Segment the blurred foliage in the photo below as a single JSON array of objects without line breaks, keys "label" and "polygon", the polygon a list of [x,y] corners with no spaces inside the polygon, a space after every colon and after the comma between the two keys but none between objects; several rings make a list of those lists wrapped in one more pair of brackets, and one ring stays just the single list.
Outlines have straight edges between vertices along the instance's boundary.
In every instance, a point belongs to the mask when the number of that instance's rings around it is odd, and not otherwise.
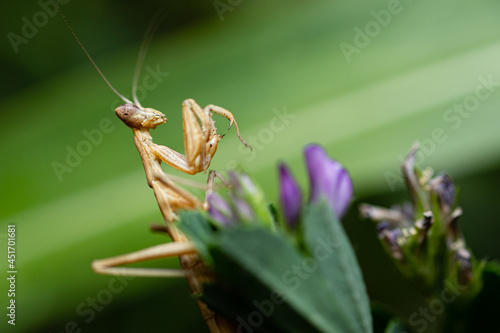
[{"label": "blurred foliage", "polygon": [[[151,44],[144,67],[170,73],[141,101],[167,114],[169,122],[153,132],[154,141],[183,151],[181,104],[185,98],[194,98],[200,105],[215,104],[234,112],[245,138],[254,146],[254,153],[241,149],[232,129],[221,143],[211,167],[223,171],[234,162],[244,165],[272,199],[277,194],[276,165],[278,157],[290,161],[295,175],[305,175],[301,148],[308,142],[321,142],[331,156],[341,161],[350,171],[358,198],[382,205],[401,200],[402,181],[388,187],[386,175],[398,175],[400,160],[415,140],[428,150],[419,162],[450,173],[461,188],[462,228],[476,256],[500,257],[497,241],[496,205],[499,185],[500,147],[500,97],[497,91],[464,117],[456,129],[443,117],[446,111],[473,94],[481,76],[500,80],[500,22],[497,15],[500,4],[495,1],[403,1],[403,10],[347,63],[339,46],[341,42],[352,43],[358,28],[374,20],[372,11],[387,9],[388,1],[245,1],[225,13],[222,22],[211,2],[196,1],[176,2],[71,1],[62,7],[72,25],[104,73],[120,92],[128,96],[141,37],[151,17],[165,7],[170,14]],[[0,143],[1,228],[8,224],[17,224],[18,254],[17,332],[62,332],[68,321],[74,321],[84,332],[147,331],[201,332],[205,327],[183,280],[134,279],[90,320],[76,311],[82,303],[105,294],[112,277],[95,275],[90,269],[91,260],[124,253],[166,241],[163,236],[148,234],[149,222],[161,219],[151,190],[147,187],[140,160],[132,141],[132,133],[112,113],[119,102],[91,66],[60,17],[55,16],[15,53],[6,37],[0,46],[2,74],[2,117],[5,125]],[[405,319],[424,301],[396,274],[379,246],[372,225],[359,219],[354,209],[343,223],[354,245],[372,299],[385,301]],[[110,119],[109,133],[59,181],[52,163],[66,163],[68,148],[75,149],[88,140],[82,131],[99,130],[102,119]],[[2,33],[21,33],[22,17],[30,18],[41,9],[39,3],[3,2]],[[431,139],[436,127],[445,131],[446,139],[440,144]],[[156,265],[177,266],[175,258]],[[285,111],[292,117],[282,119],[277,114]],[[228,123],[218,119],[222,133]],[[194,178],[205,182],[206,174]]]},{"label": "blurred foliage", "polygon": [[[199,0],[171,2],[148,0],[138,3],[130,0],[122,1],[110,0],[106,1],[78,2],[73,0],[65,4],[61,4],[61,8],[86,47],[88,47],[94,57],[111,52],[124,45],[136,43],[141,40],[147,26],[156,13],[160,12],[166,16],[157,30],[159,34],[171,33],[196,24],[212,16],[214,12],[209,2]],[[50,18],[46,24],[35,28],[38,30],[33,38],[28,38],[29,42],[18,46],[19,52],[15,52],[10,42],[2,43],[0,49],[2,56],[0,65],[10,80],[3,82],[0,98],[21,89],[40,82],[64,70],[86,61],[81,50],[75,46],[75,41],[70,37],[69,30],[61,27],[62,19],[55,10],[52,0],[43,0],[26,3],[6,2],[2,7],[4,12],[8,12],[0,22],[0,30],[6,34],[12,32],[22,37],[22,30],[25,23],[21,18],[26,17],[30,23],[34,22],[33,17],[43,10]]]}]

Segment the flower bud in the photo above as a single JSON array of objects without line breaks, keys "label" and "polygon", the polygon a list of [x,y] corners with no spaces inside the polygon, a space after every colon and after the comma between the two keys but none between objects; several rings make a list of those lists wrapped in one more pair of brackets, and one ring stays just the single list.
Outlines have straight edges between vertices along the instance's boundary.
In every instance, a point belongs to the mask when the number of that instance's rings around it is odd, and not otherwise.
[{"label": "flower bud", "polygon": [[230,171],[229,176],[231,184],[230,194],[231,202],[235,213],[239,220],[245,222],[251,222],[258,221],[269,228],[274,229],[275,227],[275,221],[269,210],[267,202],[262,191],[252,180],[248,175],[242,172]]},{"label": "flower bud", "polygon": [[347,171],[343,168],[341,164],[334,160],[330,159],[322,147],[315,145],[310,145],[305,148],[305,157],[310,180],[310,202],[318,202],[324,196],[327,202],[332,209],[336,216],[340,219],[344,216],[351,201],[353,188],[351,179]]},{"label": "flower bud", "polygon": [[213,219],[219,223],[224,226],[229,226],[235,222],[235,217],[230,205],[217,193],[213,193],[208,196],[207,201],[209,205],[208,213]]},{"label": "flower bud", "polygon": [[429,182],[432,191],[436,194],[441,209],[446,215],[450,212],[454,204],[455,200],[455,189],[454,184],[450,176],[446,174],[441,174],[434,178]]},{"label": "flower bud", "polygon": [[383,231],[382,230],[381,237],[385,242],[389,250],[393,257],[397,260],[403,260],[404,256],[403,251],[400,244],[400,238],[404,236],[402,236],[402,231],[398,228],[390,230],[387,229]]},{"label": "flower bud", "polygon": [[381,239],[383,236],[385,231],[389,231],[390,229],[390,225],[388,222],[384,221],[382,222],[381,222],[376,225],[376,229],[377,233]]},{"label": "flower bud", "polygon": [[415,174],[415,169],[416,155],[419,147],[417,143],[416,143],[411,147],[410,151],[405,158],[402,164],[402,172],[405,180],[406,186],[412,198],[413,204],[416,205],[418,198],[419,187],[420,188],[417,177]]},{"label": "flower bud", "polygon": [[462,285],[467,285],[471,282],[473,275],[471,259],[472,259],[471,253],[465,248],[461,248],[456,251],[454,256],[454,260],[458,265],[458,282]]},{"label": "flower bud", "polygon": [[242,198],[250,196],[260,195],[259,191],[255,184],[252,181],[250,177],[246,174],[241,172],[237,173],[233,171],[230,171],[229,174],[233,188],[234,193],[239,197]]},{"label": "flower bud", "polygon": [[231,201],[235,209],[237,215],[240,221],[251,222],[255,219],[255,213],[249,204],[244,200],[236,195],[232,194],[234,195],[231,195]]},{"label": "flower bud", "polygon": [[280,191],[280,203],[281,207],[285,220],[292,229],[295,228],[299,220],[301,209],[302,201],[302,197],[300,189],[297,183],[288,169],[285,164],[280,164],[279,167]]}]

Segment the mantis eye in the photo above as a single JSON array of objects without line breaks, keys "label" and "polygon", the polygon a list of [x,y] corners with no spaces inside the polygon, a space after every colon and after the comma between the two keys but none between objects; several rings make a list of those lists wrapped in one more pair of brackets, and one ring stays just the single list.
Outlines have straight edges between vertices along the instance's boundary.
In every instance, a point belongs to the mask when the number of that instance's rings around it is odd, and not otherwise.
[{"label": "mantis eye", "polygon": [[120,106],[115,109],[116,115],[128,126],[134,128],[138,128],[142,127],[142,122],[145,120],[142,114],[142,110],[137,106],[131,103],[127,103]]}]

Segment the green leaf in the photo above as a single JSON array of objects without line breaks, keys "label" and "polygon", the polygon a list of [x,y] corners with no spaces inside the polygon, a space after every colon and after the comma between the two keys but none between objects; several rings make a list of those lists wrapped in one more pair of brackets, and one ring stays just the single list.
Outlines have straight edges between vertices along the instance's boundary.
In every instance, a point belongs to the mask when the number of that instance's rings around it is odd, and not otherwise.
[{"label": "green leaf", "polygon": [[[280,294],[273,291],[230,258],[221,254],[215,254],[218,265],[225,266],[227,270],[217,269],[217,274],[223,278],[224,282],[204,286],[204,292],[201,299],[215,311],[234,321],[242,329],[249,327],[259,332],[287,333],[292,332],[320,332],[309,320],[292,308]],[[224,283],[231,280],[231,284]]]},{"label": "green leaf", "polygon": [[308,264],[312,258],[306,257],[283,235],[272,233],[267,230],[259,228],[232,228],[222,231],[210,251],[214,260],[216,272],[231,283],[249,299],[258,302],[275,298],[279,294],[287,301],[283,305],[275,306],[275,310],[270,318],[277,326],[283,328],[287,332],[304,332],[299,325],[305,325],[304,320],[316,331],[323,332],[358,332],[347,316],[340,310],[344,307],[334,301],[335,295],[329,294],[323,279],[317,271],[307,272]]},{"label": "green leaf", "polygon": [[[261,332],[316,332],[315,328],[286,304],[282,302],[278,295],[257,279],[230,256],[225,255],[217,246],[222,234],[228,233],[227,229],[214,230],[210,227],[209,222],[203,215],[197,212],[190,212],[186,211],[181,213],[181,221],[177,226],[191,238],[200,254],[206,263],[215,267],[216,274],[232,284],[218,281],[218,283],[205,285],[203,294],[200,298],[215,311],[222,314],[244,328],[249,325]],[[264,321],[255,327],[253,320],[260,318]],[[269,319],[266,311],[271,311]],[[242,227],[246,232],[246,228],[242,225],[235,228]],[[253,255],[250,250],[247,255]]]},{"label": "green leaf", "polygon": [[[201,214],[189,212],[182,213],[181,229],[191,237],[205,260],[214,265],[214,269],[223,281],[230,284],[231,293],[223,292],[224,287],[215,285],[202,298],[215,309],[236,320],[244,320],[257,310],[263,321],[258,327],[274,326],[273,330],[282,329],[286,332],[338,332],[372,332],[371,318],[368,298],[360,270],[353,250],[339,222],[325,203],[321,203],[308,208],[305,219],[305,240],[309,256],[302,253],[285,235],[273,233],[266,229],[244,226],[240,226],[214,231],[208,227],[208,222]],[[277,295],[282,295],[286,302],[277,304],[272,301]],[[268,315],[262,309],[270,309]]]},{"label": "green leaf", "polygon": [[[201,298],[206,303],[215,311],[222,314],[231,319],[239,325],[250,325],[246,322],[252,322],[247,317],[259,312],[265,321],[258,327],[258,332],[313,332],[317,330],[285,303],[278,301],[279,304],[270,303],[279,296],[262,283],[230,256],[219,250],[217,245],[221,234],[228,233],[227,229],[214,230],[210,228],[208,220],[200,213],[186,211],[181,213],[181,221],[177,226],[191,238],[203,259],[208,264],[216,267],[216,273],[226,281],[232,282],[232,286],[221,282],[204,286],[204,292]],[[272,318],[264,318],[262,309],[273,307]],[[247,251],[248,255],[252,256],[252,251]],[[255,302],[259,303],[260,307],[256,308]],[[280,306],[275,312],[275,306]],[[281,325],[283,330],[277,328]],[[279,321],[277,326],[274,321]]]},{"label": "green leaf", "polygon": [[322,281],[330,291],[336,308],[341,309],[348,321],[355,325],[355,332],[372,332],[372,322],[369,301],[362,275],[354,252],[341,224],[325,201],[308,206],[303,224],[304,230],[304,240],[308,250],[317,263]]},{"label": "green leaf", "polygon": [[211,264],[211,257],[206,245],[210,243],[214,233],[214,230],[212,230],[209,222],[203,215],[198,212],[188,211],[184,211],[180,213],[180,220],[178,226],[194,243],[198,252],[203,259],[207,264]]},{"label": "green leaf", "polygon": [[[242,328],[249,325],[249,316],[253,313],[251,320],[260,320],[259,314],[254,314],[255,310],[250,302],[240,294],[233,288],[225,288],[221,287],[221,284],[211,284],[209,285],[204,285],[204,290],[203,295],[199,298],[214,311],[224,316],[225,318],[232,319],[236,325]],[[285,332],[272,324],[266,317],[261,314],[263,321],[261,325],[254,325],[250,326],[250,329],[254,329],[258,332],[263,332],[276,333]],[[250,321],[253,325],[254,322]]]}]

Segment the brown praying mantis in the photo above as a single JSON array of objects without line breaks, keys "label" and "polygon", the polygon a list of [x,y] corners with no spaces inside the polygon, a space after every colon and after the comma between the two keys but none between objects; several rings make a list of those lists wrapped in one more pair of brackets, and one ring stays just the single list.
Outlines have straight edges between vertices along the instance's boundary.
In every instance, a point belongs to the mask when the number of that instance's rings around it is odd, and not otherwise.
[{"label": "brown praying mantis", "polygon": [[[225,185],[230,186],[221,174],[213,170],[209,171],[205,195],[203,201],[178,184],[193,186],[192,182],[166,174],[161,167],[162,162],[189,175],[207,171],[220,141],[223,136],[218,134],[212,116],[217,113],[230,121],[229,129],[234,125],[238,138],[246,147],[251,148],[241,137],[237,123],[231,112],[218,106],[209,105],[202,109],[193,99],[187,99],[183,102],[182,109],[185,155],[166,146],[155,144],[149,130],[167,122],[165,115],[155,109],[142,107],[137,97],[137,82],[148,45],[159,20],[150,26],[140,51],[133,82],[133,102],[121,95],[111,84],[97,66],[69,24],[63,13],[58,9],[76,40],[96,69],[110,88],[126,103],[116,108],[115,113],[133,131],[135,144],[142,160],[148,185],[153,189],[158,205],[166,223],[161,229],[169,234],[173,242],[159,245],[115,257],[94,261],[91,268],[96,272],[102,274],[153,277],[186,277],[191,290],[195,294],[202,294],[202,284],[208,282],[212,279],[207,268],[200,259],[194,247],[174,223],[177,218],[176,211],[184,209],[208,209],[207,196],[214,191],[215,178],[219,177]],[[234,332],[234,327],[224,319],[213,312],[201,301],[197,300],[203,317],[211,332]],[[182,270],[123,267],[117,266],[178,255]]]}]

